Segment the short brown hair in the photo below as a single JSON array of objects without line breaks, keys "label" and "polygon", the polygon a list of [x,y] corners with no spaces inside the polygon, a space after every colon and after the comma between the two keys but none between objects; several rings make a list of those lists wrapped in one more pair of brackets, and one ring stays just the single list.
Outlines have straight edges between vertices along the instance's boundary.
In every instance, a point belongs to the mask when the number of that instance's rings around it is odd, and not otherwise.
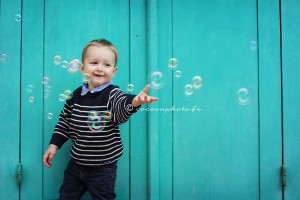
[{"label": "short brown hair", "polygon": [[82,64],[84,61],[85,56],[87,49],[91,46],[95,46],[102,47],[104,46],[109,48],[114,52],[115,56],[115,65],[117,64],[118,56],[118,52],[115,46],[109,41],[105,39],[101,38],[102,39],[96,39],[91,41],[83,48],[82,55]]}]

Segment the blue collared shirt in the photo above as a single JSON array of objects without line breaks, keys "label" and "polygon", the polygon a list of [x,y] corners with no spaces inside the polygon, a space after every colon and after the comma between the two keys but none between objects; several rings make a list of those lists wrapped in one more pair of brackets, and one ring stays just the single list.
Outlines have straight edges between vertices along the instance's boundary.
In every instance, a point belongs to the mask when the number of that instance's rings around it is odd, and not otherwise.
[{"label": "blue collared shirt", "polygon": [[109,81],[105,83],[95,88],[94,88],[91,90],[88,89],[88,84],[86,83],[85,82],[82,86],[81,96],[83,96],[87,94],[88,92],[93,93],[99,92],[106,88],[108,86],[113,84],[113,82],[111,81]]}]

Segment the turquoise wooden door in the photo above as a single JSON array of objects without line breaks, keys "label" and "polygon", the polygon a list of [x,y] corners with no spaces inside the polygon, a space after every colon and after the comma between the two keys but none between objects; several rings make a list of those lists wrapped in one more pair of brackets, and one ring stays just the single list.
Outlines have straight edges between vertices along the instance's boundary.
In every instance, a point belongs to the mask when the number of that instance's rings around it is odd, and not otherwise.
[{"label": "turquoise wooden door", "polygon": [[[159,162],[160,170],[157,176],[160,181],[160,188],[153,187],[153,196],[158,195],[165,199],[282,199],[279,170],[281,165],[281,139],[280,84],[279,5],[269,2],[245,1],[241,2],[235,1],[226,2],[220,1],[158,1],[158,56],[159,68],[164,71],[168,81],[173,87],[167,86],[158,94],[163,97],[172,95],[172,103],[160,98],[161,106],[171,107],[172,113],[167,112],[160,115],[160,125],[167,121],[172,121],[172,125],[162,125],[159,130],[159,146],[161,154],[155,161]],[[179,65],[166,69],[169,58],[176,58]],[[270,85],[277,87],[270,91]],[[270,124],[270,120],[278,123]],[[257,44],[261,44],[261,50]]]},{"label": "turquoise wooden door", "polygon": [[0,125],[1,133],[0,148],[0,157],[1,161],[0,168],[0,199],[5,199],[9,196],[9,199],[19,199],[19,188],[16,177],[18,164],[20,162],[20,124],[21,126],[20,117],[20,91],[21,86],[20,81],[21,77],[20,74],[21,70],[20,59],[20,49],[21,27],[20,16],[21,10],[20,1],[6,1],[2,0],[0,8],[0,75],[1,84],[0,111]]},{"label": "turquoise wooden door", "polygon": [[282,9],[282,15],[281,19],[282,29],[282,80],[282,98],[283,104],[282,108],[283,116],[283,140],[284,138],[283,147],[283,163],[286,167],[286,185],[284,193],[284,199],[291,200],[295,200],[300,198],[300,190],[299,192],[300,180],[299,170],[300,164],[300,157],[299,144],[300,140],[299,131],[300,127],[299,123],[300,115],[300,103],[299,98],[300,86],[300,62],[299,58],[300,48],[300,29],[299,25],[300,21],[298,17],[296,17],[300,8],[300,3],[297,1],[289,1],[283,0],[281,5]]}]

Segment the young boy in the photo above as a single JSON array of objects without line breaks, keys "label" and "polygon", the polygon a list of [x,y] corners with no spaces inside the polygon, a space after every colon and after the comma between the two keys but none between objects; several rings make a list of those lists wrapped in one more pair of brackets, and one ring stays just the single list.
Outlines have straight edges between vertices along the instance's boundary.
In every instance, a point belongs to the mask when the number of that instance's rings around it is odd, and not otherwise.
[{"label": "young boy", "polygon": [[158,98],[147,95],[150,86],[148,84],[137,96],[124,93],[116,86],[111,81],[117,70],[117,65],[118,54],[114,45],[110,42],[104,39],[101,39],[92,41],[85,46],[82,53],[82,64],[80,67],[81,72],[88,78],[88,82],[84,84],[73,92],[72,98],[66,101],[58,122],[53,133],[48,150],[44,153],[43,162],[45,166],[50,167],[57,150],[71,137],[73,143],[70,151],[71,159],[64,173],[64,180],[60,190],[60,200],[73,200],[80,199],[84,192],[89,191],[93,199],[102,200],[111,200],[116,198],[114,190],[116,176],[117,162],[123,151],[123,147],[119,131],[119,125],[127,121],[131,115],[137,111],[137,108],[146,103],[151,103],[158,100]]}]

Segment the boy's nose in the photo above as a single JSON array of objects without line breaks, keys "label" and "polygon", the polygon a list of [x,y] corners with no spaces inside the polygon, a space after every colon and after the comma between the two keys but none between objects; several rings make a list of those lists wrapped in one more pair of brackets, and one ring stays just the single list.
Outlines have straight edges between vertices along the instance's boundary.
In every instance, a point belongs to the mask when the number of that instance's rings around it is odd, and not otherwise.
[{"label": "boy's nose", "polygon": [[103,71],[103,66],[99,64],[98,66],[97,64],[96,70],[101,71]]}]

